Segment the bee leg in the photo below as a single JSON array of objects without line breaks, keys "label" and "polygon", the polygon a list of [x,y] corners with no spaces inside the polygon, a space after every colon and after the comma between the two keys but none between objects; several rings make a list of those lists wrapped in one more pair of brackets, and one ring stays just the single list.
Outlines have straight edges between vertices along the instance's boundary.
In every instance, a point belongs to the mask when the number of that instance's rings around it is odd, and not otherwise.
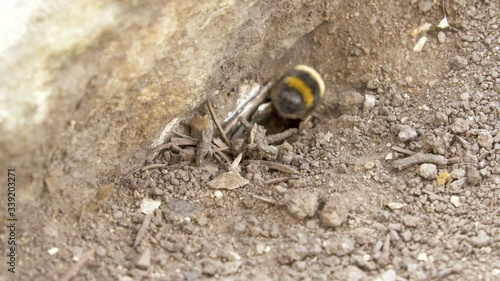
[{"label": "bee leg", "polygon": [[313,119],[312,115],[310,115],[305,118],[305,119],[300,122],[298,128],[299,126],[299,131],[301,131],[307,128],[310,128],[312,125],[312,117]]}]

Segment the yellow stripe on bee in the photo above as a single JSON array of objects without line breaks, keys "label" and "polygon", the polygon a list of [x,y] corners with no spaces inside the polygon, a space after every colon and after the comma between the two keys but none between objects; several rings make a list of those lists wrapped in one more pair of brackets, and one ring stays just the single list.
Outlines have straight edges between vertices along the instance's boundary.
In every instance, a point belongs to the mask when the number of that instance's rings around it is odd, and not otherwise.
[{"label": "yellow stripe on bee", "polygon": [[312,89],[301,79],[297,77],[291,76],[290,76],[285,79],[285,84],[289,87],[295,89],[301,95],[304,102],[307,107],[308,107],[312,106],[314,101],[314,97]]},{"label": "yellow stripe on bee", "polygon": [[307,73],[318,83],[320,94],[320,96],[323,96],[325,91],[325,86],[324,82],[322,78],[317,71],[310,67],[305,65],[297,65],[294,69],[298,71],[306,72]]}]

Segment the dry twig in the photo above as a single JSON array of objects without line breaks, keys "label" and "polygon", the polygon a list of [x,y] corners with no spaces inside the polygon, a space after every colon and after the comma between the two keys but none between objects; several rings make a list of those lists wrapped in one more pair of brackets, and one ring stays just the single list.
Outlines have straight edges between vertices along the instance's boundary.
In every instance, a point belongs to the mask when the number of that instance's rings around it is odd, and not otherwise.
[{"label": "dry twig", "polygon": [[279,177],[281,178],[276,178],[265,181],[265,184],[274,184],[288,181],[289,180],[294,178],[292,177]]},{"label": "dry twig", "polygon": [[137,235],[133,246],[134,248],[138,246],[145,236],[146,233],[152,219],[153,215],[153,213],[151,213],[145,215],[143,222],[139,230]]},{"label": "dry twig", "polygon": [[430,163],[438,165],[446,165],[460,162],[458,158],[451,158],[449,159],[443,156],[439,155],[431,154],[417,153],[413,155],[399,160],[398,160],[393,163],[393,167],[400,171],[413,165],[417,164],[426,163]]},{"label": "dry twig", "polygon": [[266,142],[269,144],[271,144],[279,142],[291,137],[299,132],[299,129],[295,128],[291,128],[283,132],[271,135],[266,137]]},{"label": "dry twig", "polygon": [[268,198],[257,195],[252,195],[253,198],[257,199],[270,204],[277,205],[283,205],[283,204],[275,200]]},{"label": "dry twig", "polygon": [[95,249],[92,249],[80,257],[79,261],[72,265],[68,270],[59,280],[62,281],[68,281],[72,279],[78,272],[89,259],[93,256]]},{"label": "dry twig", "polygon": [[230,147],[232,147],[231,143],[227,137],[217,117],[216,117],[214,109],[212,104],[210,100],[207,100],[207,104],[211,115],[221,135],[221,136],[226,144]]},{"label": "dry twig", "polygon": [[152,165],[145,166],[140,169],[140,171],[143,171],[151,169],[160,168],[166,167],[169,164],[150,164]]},{"label": "dry twig", "polygon": [[396,146],[392,146],[394,147],[391,147],[391,149],[397,152],[399,152],[403,154],[410,155],[410,156],[415,154],[415,152],[407,149]]},{"label": "dry twig", "polygon": [[190,139],[177,139],[177,141],[172,141],[168,143],[163,144],[154,149],[157,151],[160,151],[166,149],[173,148],[171,147],[176,146],[185,145],[194,146],[198,144],[198,141]]},{"label": "dry twig", "polygon": [[251,161],[263,164],[264,165],[271,169],[287,173],[294,174],[300,174],[300,172],[291,166],[275,162],[263,160],[249,160]]}]

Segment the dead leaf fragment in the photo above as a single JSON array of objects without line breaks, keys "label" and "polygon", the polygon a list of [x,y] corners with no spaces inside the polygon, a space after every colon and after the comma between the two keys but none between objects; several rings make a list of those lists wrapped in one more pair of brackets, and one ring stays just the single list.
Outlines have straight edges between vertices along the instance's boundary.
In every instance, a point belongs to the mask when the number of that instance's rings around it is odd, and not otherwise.
[{"label": "dead leaf fragment", "polygon": [[209,182],[207,183],[210,188],[215,189],[223,189],[232,190],[243,186],[249,183],[249,181],[233,171],[229,171],[221,174]]}]

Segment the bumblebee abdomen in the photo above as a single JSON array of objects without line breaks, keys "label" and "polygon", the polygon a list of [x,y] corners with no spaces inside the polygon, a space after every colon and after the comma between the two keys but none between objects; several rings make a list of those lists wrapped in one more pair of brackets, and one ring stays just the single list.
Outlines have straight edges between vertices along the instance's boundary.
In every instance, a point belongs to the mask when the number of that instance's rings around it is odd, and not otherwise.
[{"label": "bumblebee abdomen", "polygon": [[320,101],[325,89],[324,83],[320,75],[313,69],[304,65],[298,65],[283,76],[274,88],[271,94],[272,104],[275,109],[280,116],[286,119],[305,119],[320,102]]}]

